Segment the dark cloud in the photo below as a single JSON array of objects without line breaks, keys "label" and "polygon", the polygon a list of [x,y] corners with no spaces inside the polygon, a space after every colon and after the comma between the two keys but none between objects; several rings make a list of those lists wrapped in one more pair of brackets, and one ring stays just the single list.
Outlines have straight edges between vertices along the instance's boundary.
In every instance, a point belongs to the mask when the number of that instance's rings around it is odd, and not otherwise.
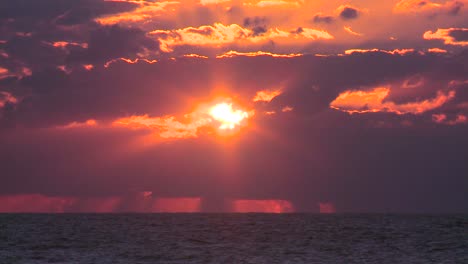
[{"label": "dark cloud", "polygon": [[35,1],[20,0],[9,3],[0,3],[0,31],[3,42],[0,47],[6,55],[0,58],[0,65],[19,75],[25,69],[35,71],[49,68],[64,67],[71,69],[78,64],[91,64],[98,63],[103,64],[107,61],[121,57],[137,57],[139,53],[149,57],[151,53],[157,52],[159,44],[154,40],[147,38],[144,32],[137,28],[128,28],[117,25],[109,26],[97,24],[93,19],[102,15],[129,11],[136,8],[138,4],[127,2],[116,2],[92,0],[68,1],[62,1],[48,0],[39,4]]},{"label": "dark cloud", "polygon": [[454,1],[452,5],[449,7],[448,12],[449,15],[454,15],[454,16],[459,14],[461,10],[464,6],[464,3],[459,1]]},{"label": "dark cloud", "polygon": [[101,26],[90,32],[90,36],[88,40],[88,48],[71,54],[70,59],[72,60],[76,58],[78,60],[83,59],[84,61],[93,63],[98,62],[102,62],[121,57],[128,57],[132,58],[137,56],[137,54],[146,50],[153,52],[158,50],[159,45],[158,42],[147,37],[145,32],[137,28],[127,28],[116,25],[110,26]]},{"label": "dark cloud", "polygon": [[330,24],[334,22],[334,18],[333,16],[329,16],[318,14],[314,16],[313,21],[315,23],[323,23]]},{"label": "dark cloud", "polygon": [[345,6],[341,11],[339,15],[342,19],[347,20],[355,19],[358,18],[359,14],[359,13],[358,9],[349,6]]},{"label": "dark cloud", "polygon": [[138,7],[138,4],[122,1],[121,2],[115,1],[85,0],[46,0],[38,2],[39,1],[23,0],[19,0],[15,1],[3,1],[0,5],[0,20],[2,21],[10,19],[26,20],[31,22],[34,21],[40,21],[55,20],[64,25],[78,24],[86,22],[101,15],[130,11]]},{"label": "dark cloud", "polygon": [[453,37],[456,42],[464,42],[468,41],[468,29],[451,29],[449,33],[450,36]]},{"label": "dark cloud", "polygon": [[267,22],[268,22],[267,18],[263,17],[248,17],[244,19],[243,23],[244,27],[251,29],[253,32],[254,36],[258,36],[263,34],[267,32],[268,28],[267,27]]}]

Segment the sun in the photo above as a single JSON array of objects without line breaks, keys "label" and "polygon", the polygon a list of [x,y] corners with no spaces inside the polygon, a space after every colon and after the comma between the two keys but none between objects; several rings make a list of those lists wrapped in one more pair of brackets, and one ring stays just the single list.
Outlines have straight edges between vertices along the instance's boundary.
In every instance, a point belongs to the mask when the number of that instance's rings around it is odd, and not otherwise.
[{"label": "sun", "polygon": [[249,118],[249,113],[238,109],[237,110],[233,109],[232,103],[219,103],[210,108],[209,114],[212,118],[220,123],[219,129],[225,130],[229,129],[231,130],[240,125],[244,119]]}]

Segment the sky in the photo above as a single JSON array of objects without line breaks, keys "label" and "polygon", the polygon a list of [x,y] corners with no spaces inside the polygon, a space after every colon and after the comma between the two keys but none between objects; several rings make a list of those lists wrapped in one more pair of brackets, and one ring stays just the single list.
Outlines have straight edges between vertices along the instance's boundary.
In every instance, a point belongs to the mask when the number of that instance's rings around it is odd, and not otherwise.
[{"label": "sky", "polygon": [[387,0],[383,1],[229,0],[146,1],[142,0],[7,0],[0,3],[0,212],[257,212],[280,213],[302,212],[327,213],[365,212],[392,213],[456,213],[468,211],[468,1]]}]

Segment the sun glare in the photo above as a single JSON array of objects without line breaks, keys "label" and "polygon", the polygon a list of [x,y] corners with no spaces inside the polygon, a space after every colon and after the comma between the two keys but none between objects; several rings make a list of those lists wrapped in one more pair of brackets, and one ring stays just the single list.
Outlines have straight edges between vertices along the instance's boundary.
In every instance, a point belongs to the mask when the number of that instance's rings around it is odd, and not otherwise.
[{"label": "sun glare", "polygon": [[212,107],[209,112],[210,116],[215,120],[221,123],[218,129],[233,129],[237,126],[240,125],[243,120],[249,117],[249,113],[241,110],[234,110],[231,103],[219,103]]}]

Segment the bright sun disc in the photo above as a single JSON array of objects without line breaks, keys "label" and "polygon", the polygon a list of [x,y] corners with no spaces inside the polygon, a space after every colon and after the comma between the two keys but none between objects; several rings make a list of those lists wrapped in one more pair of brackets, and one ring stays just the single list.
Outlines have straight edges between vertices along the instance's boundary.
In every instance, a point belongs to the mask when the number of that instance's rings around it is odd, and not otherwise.
[{"label": "bright sun disc", "polygon": [[210,116],[217,121],[221,123],[219,129],[234,129],[238,125],[245,119],[249,117],[249,113],[241,110],[235,110],[232,108],[232,104],[225,103],[221,103],[212,107],[209,112]]}]

